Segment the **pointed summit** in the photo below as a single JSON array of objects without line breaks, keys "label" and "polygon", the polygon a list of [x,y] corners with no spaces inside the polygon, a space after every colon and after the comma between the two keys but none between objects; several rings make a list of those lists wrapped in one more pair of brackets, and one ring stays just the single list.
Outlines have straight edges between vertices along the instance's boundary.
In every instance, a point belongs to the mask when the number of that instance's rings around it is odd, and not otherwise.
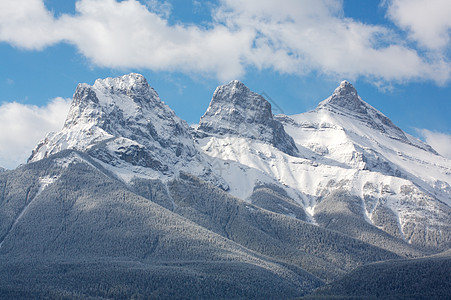
[{"label": "pointed summit", "polygon": [[328,106],[335,107],[339,109],[344,109],[353,113],[366,114],[368,105],[359,97],[357,91],[352,84],[345,80],[340,83],[340,84],[335,90],[333,94],[326,100],[321,103],[320,106]]},{"label": "pointed summit", "polygon": [[274,119],[271,110],[271,105],[265,98],[258,94],[253,92],[237,79],[227,84],[216,88],[209,106],[206,112],[201,118],[198,129],[198,131],[208,134],[223,135],[229,134],[261,141],[272,145],[290,155],[296,155],[298,151],[292,138],[284,130],[283,125]]},{"label": "pointed summit", "polygon": [[316,111],[325,110],[351,118],[359,120],[362,123],[369,127],[377,130],[395,139],[401,140],[410,143],[404,132],[398,127],[387,117],[379,111],[361,99],[353,85],[346,80],[341,82],[330,97],[320,103],[316,109]]}]

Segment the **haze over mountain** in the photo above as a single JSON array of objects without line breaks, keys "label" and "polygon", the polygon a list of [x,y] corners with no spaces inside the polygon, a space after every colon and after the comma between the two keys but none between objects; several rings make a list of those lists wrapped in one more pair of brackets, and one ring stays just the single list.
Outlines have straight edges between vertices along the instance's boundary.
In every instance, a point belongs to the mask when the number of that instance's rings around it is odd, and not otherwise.
[{"label": "haze over mountain", "polygon": [[421,257],[445,251],[451,247],[451,161],[441,156],[428,145],[405,133],[379,111],[363,101],[350,83],[345,81],[313,111],[291,116],[272,114],[270,103],[237,80],[217,88],[209,106],[196,129],[191,127],[164,104],[142,75],[133,73],[116,78],[98,79],[93,85],[79,84],[64,126],[59,132],[49,133],[34,149],[28,163],[16,169],[0,173],[0,275],[2,279],[0,295],[6,298],[29,297],[98,297],[229,298],[291,298],[306,295],[316,288],[334,281],[356,268],[374,262]]}]

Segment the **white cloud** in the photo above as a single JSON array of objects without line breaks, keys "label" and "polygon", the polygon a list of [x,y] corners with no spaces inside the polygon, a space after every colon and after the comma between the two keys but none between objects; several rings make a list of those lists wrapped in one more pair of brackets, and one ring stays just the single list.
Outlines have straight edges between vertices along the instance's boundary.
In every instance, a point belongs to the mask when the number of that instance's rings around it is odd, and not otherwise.
[{"label": "white cloud", "polygon": [[451,135],[443,133],[432,131],[425,129],[418,129],[417,131],[423,136],[426,142],[430,145],[439,153],[443,156],[448,158],[451,159]]},{"label": "white cloud", "polygon": [[449,47],[450,40],[451,20],[451,1],[447,0],[392,0],[388,2],[388,16],[399,26],[404,29],[409,31],[410,38],[421,44],[422,46],[432,50],[443,50],[443,48]]},{"label": "white cloud", "polygon": [[217,12],[217,19],[227,24],[231,28],[246,28],[257,31],[254,41],[257,46],[251,49],[252,56],[247,59],[255,65],[263,67],[271,67],[282,72],[303,74],[312,71],[319,71],[323,73],[354,79],[358,77],[376,78],[388,81],[401,81],[426,78],[442,82],[446,81],[450,75],[450,67],[440,59],[433,60],[422,58],[415,50],[404,46],[402,42],[397,42],[397,36],[386,27],[363,24],[351,19],[342,17],[342,1],[328,0],[319,1],[297,0],[285,0],[282,6],[276,1],[246,1],[246,5],[236,0],[223,0],[224,6]]},{"label": "white cloud", "polygon": [[14,168],[21,163],[25,163],[31,152],[41,139],[43,139],[48,132],[55,131],[61,129],[70,107],[71,99],[55,98],[43,107],[22,104],[15,102],[7,102],[0,105],[0,166],[7,168]]},{"label": "white cloud", "polygon": [[[246,73],[246,68],[273,69],[280,72],[301,75],[315,72],[352,79],[363,77],[380,82],[401,81],[428,79],[444,84],[450,77],[451,69],[446,59],[439,55],[420,54],[417,50],[407,46],[387,27],[364,24],[344,17],[342,0],[284,0],[282,6],[278,0],[220,0],[220,4],[212,13],[212,22],[207,25],[180,24],[169,25],[167,18],[172,8],[166,1],[148,0],[127,0],[123,1],[107,0],[77,0],[75,15],[63,15],[57,19],[45,7],[42,0],[30,0],[14,1],[0,0],[5,10],[0,10],[0,40],[28,49],[39,49],[60,42],[66,42],[74,45],[96,65],[117,68],[142,68],[190,73],[212,74],[223,80],[238,78]],[[395,0],[387,7],[396,13],[395,4],[404,2]]]},{"label": "white cloud", "polygon": [[41,49],[60,41],[64,37],[59,35],[53,16],[45,7],[44,3],[40,0],[22,0],[18,1],[0,0],[0,41],[4,41],[16,46],[30,50]]},{"label": "white cloud", "polygon": [[121,68],[137,67],[158,70],[163,70],[206,73],[215,73],[222,79],[228,79],[232,77],[242,75],[244,71],[241,61],[242,52],[249,48],[252,41],[252,35],[245,31],[231,31],[223,26],[218,25],[211,29],[205,30],[195,26],[185,26],[179,25],[169,26],[166,20],[159,15],[150,11],[145,6],[134,0],[118,2],[111,0],[102,1],[94,0],[84,0],[77,2],[77,10],[80,15],[74,16],[66,16],[58,20],[69,41],[77,46],[81,52],[95,63],[102,66]]}]

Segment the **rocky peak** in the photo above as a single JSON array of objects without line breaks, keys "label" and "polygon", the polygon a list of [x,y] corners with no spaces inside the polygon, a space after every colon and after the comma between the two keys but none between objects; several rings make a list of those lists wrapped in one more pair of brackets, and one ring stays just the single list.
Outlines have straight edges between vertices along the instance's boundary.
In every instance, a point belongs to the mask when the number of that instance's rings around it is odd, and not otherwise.
[{"label": "rocky peak", "polygon": [[115,78],[98,79],[93,86],[86,84],[79,84],[75,93],[70,110],[63,129],[59,132],[49,134],[34,150],[29,160],[35,161],[66,149],[73,149],[86,152],[99,159],[111,164],[120,164],[124,161],[133,165],[147,167],[161,171],[170,170],[169,166],[191,161],[198,153],[193,143],[189,127],[186,122],[177,117],[173,111],[161,101],[157,94],[148,84],[145,78],[141,75],[134,73]]},{"label": "rocky peak", "polygon": [[[239,122],[245,121],[248,122],[268,123],[272,118],[271,105],[261,96],[253,92],[242,83],[237,80],[235,80],[224,86],[219,86],[215,91],[209,107],[207,111],[201,119],[201,126],[206,124],[203,121],[214,113],[218,117],[222,119],[226,117],[225,115],[228,111],[231,115],[232,121]],[[218,119],[217,122],[221,122]]]},{"label": "rocky peak", "polygon": [[342,81],[339,86],[335,90],[331,97],[330,97],[325,105],[336,106],[357,113],[363,114],[367,113],[367,105],[362,101],[353,85],[347,81]]},{"label": "rocky peak", "polygon": [[258,94],[253,92],[242,83],[236,80],[227,84],[216,88],[209,106],[206,112],[202,117],[199,124],[198,131],[208,134],[221,135],[234,135],[261,141],[267,143],[271,144],[290,155],[296,155],[298,151],[292,138],[285,131],[282,124],[273,118],[271,110],[271,105],[265,98]]},{"label": "rocky peak", "polygon": [[401,129],[395,125],[393,123],[390,119],[367,103],[361,99],[353,85],[347,81],[342,81],[330,97],[320,103],[316,109],[318,111],[325,110],[358,120],[369,127],[378,130],[392,138],[409,142],[409,140]]},{"label": "rocky peak", "polygon": [[[146,123],[148,118],[155,115],[155,110],[167,117],[170,117],[174,115],[172,111],[162,103],[158,95],[148,84],[145,78],[139,74],[132,73],[130,74],[115,78],[97,79],[93,86],[86,84],[79,84],[73,97],[71,108],[65,123],[65,128],[70,128],[80,123],[91,124],[95,124],[112,134],[120,127],[129,126],[133,123]],[[114,123],[118,126],[111,126],[109,119],[121,119],[124,122]]]}]

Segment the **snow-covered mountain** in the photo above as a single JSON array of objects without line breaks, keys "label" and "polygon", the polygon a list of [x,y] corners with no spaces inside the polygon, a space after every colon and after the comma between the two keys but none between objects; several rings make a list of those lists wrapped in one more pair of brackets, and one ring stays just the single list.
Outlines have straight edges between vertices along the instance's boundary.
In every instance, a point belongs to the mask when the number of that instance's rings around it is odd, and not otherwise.
[{"label": "snow-covered mountain", "polygon": [[[134,73],[115,78],[99,79],[93,85],[79,84],[66,121],[61,131],[48,134],[33,151],[28,164],[0,173],[0,283],[0,295],[28,298],[39,293],[44,297],[84,297],[129,298],[133,295],[169,298],[187,297],[196,298],[296,298],[359,267],[373,262],[435,254],[451,247],[451,161],[439,155],[428,145],[404,132],[379,111],[363,101],[350,83],[343,81],[330,97],[322,102],[312,111],[292,116],[272,115],[270,103],[237,80],[217,88],[206,112],[195,129],[190,127],[163,103],[142,75]],[[75,288],[67,283],[82,281]],[[104,285],[91,285],[100,281],[108,283]],[[68,264],[73,272],[66,272]]]},{"label": "snow-covered mountain", "polygon": [[93,86],[86,84],[79,84],[74,95],[68,116],[61,131],[48,134],[32,152],[29,162],[34,162],[66,149],[71,149],[89,153],[93,157],[103,162],[125,181],[129,181],[136,176],[150,178],[171,178],[182,170],[186,170],[206,180],[212,181],[219,185],[224,184],[220,179],[210,175],[209,164],[204,159],[195,145],[191,133],[191,128],[182,120],[165,104],[161,101],[154,89],[149,86],[145,78],[139,74],[133,73],[115,78],[97,79]]},{"label": "snow-covered mountain", "polygon": [[[362,100],[353,86],[344,80],[328,99],[324,100],[312,111],[292,116],[272,115],[270,103],[237,80],[216,89],[209,106],[195,131],[164,104],[142,75],[132,73],[116,78],[98,79],[93,86],[81,84],[77,87],[68,117],[62,130],[48,135],[34,150],[29,161],[34,162],[66,149],[72,149],[87,153],[125,182],[130,183],[136,178],[160,179],[166,181],[176,177],[182,171],[195,175],[216,185],[245,201],[256,203],[267,209],[321,225],[316,215],[322,212],[320,202],[338,192],[357,198],[361,209],[357,217],[395,237],[420,246],[441,247],[450,244],[451,164],[449,160],[439,155],[428,145],[405,133],[383,114]],[[263,203],[261,199],[262,187],[283,192]]]},{"label": "snow-covered mountain", "polygon": [[[336,192],[344,192],[359,199],[361,208],[361,217],[368,223],[408,242],[420,245],[444,246],[451,242],[450,212],[451,198],[451,161],[437,154],[430,146],[406,134],[384,115],[363,101],[350,83],[343,81],[330,97],[322,102],[313,111],[293,116],[278,115],[274,118],[283,124],[286,131],[295,141],[298,152],[297,156],[290,155],[269,144],[231,132],[227,135],[215,135],[199,139],[199,144],[206,154],[217,159],[217,171],[227,182],[230,187],[230,192],[236,196],[251,201],[255,186],[263,184],[274,184],[285,190],[291,199],[302,206],[314,223],[318,205],[324,198]],[[287,215],[293,214],[292,208],[284,207]],[[227,114],[234,109],[230,108],[223,114]],[[210,131],[216,131],[213,125]],[[222,125],[218,123],[219,131]],[[214,110],[210,107],[207,112]]]},{"label": "snow-covered mountain", "polygon": [[[237,80],[216,89],[209,106],[195,131],[164,104],[142,75],[132,73],[116,78],[98,79],[94,85],[80,84],[75,92],[72,105],[63,129],[59,132],[49,134],[35,149],[29,161],[34,162],[66,149],[72,149],[87,153],[128,184],[136,177],[167,180],[177,177],[181,170],[211,182],[243,200],[259,204],[264,208],[321,225],[317,213],[324,213],[324,205],[319,205],[325,198],[341,193],[357,199],[361,209],[357,217],[395,237],[416,245],[432,247],[442,247],[450,244],[451,164],[449,160],[439,155],[428,145],[405,133],[383,114],[362,100],[353,86],[344,80],[328,99],[321,102],[315,110],[294,116],[272,115],[270,103]],[[263,203],[261,199],[262,187],[283,192]]]}]

